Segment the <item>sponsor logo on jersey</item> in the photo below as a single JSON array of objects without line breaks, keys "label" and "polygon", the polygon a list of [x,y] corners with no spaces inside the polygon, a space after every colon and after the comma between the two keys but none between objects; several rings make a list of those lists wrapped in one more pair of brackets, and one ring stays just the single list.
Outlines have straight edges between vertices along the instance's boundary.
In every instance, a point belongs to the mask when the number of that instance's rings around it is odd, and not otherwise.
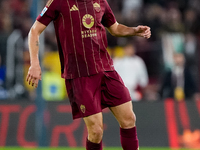
[{"label": "sponsor logo on jersey", "polygon": [[45,7],[44,8],[40,14],[40,16],[43,16],[47,10],[49,8]]},{"label": "sponsor logo on jersey", "polygon": [[86,31],[81,31],[82,38],[95,37],[97,36],[97,30],[84,30]]},{"label": "sponsor logo on jersey", "polygon": [[96,1],[93,5],[94,9],[98,12],[102,9],[101,8],[100,6]]},{"label": "sponsor logo on jersey", "polygon": [[75,6],[77,5],[73,5],[70,10],[71,11],[78,11],[79,9]]},{"label": "sponsor logo on jersey", "polygon": [[89,14],[85,14],[87,15],[84,15],[82,19],[82,24],[83,22],[84,27],[89,29],[93,27],[94,23],[94,17],[91,15]]}]

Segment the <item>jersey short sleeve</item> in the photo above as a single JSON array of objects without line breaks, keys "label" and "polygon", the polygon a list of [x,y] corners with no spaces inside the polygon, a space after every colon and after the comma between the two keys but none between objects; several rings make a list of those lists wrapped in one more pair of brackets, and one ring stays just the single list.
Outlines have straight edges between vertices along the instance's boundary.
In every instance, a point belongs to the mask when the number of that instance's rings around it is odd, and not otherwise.
[{"label": "jersey short sleeve", "polygon": [[60,2],[59,0],[49,0],[44,8],[39,15],[36,20],[45,25],[46,26],[53,20],[55,20],[59,13],[59,10],[58,10]]},{"label": "jersey short sleeve", "polygon": [[115,17],[108,3],[107,4],[107,0],[104,0],[105,6],[105,10],[102,20],[101,24],[102,23],[105,27],[109,27],[115,23],[116,21]]}]

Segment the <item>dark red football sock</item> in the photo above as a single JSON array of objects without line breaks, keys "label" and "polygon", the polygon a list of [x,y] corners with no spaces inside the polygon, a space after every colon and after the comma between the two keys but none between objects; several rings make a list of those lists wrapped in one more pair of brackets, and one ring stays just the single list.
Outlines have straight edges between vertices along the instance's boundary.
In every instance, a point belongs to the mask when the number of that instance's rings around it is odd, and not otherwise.
[{"label": "dark red football sock", "polygon": [[94,143],[90,142],[87,138],[86,145],[86,150],[102,150],[102,141],[98,144],[99,143]]},{"label": "dark red football sock", "polygon": [[120,128],[120,137],[121,143],[123,150],[138,150],[139,146],[139,142],[138,141],[136,127],[132,127],[134,128],[126,129]]}]

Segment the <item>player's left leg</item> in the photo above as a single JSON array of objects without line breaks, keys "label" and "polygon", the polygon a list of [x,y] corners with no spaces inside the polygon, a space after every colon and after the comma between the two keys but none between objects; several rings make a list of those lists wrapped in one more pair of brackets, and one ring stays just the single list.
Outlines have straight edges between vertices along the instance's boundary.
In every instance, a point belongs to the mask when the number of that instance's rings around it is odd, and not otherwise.
[{"label": "player's left leg", "polygon": [[110,109],[116,118],[119,123],[120,127],[120,133],[121,143],[124,150],[138,150],[139,148],[138,140],[137,135],[135,124],[136,120],[136,117],[133,111],[132,106],[132,102],[130,101],[125,103],[114,107],[110,107]]}]

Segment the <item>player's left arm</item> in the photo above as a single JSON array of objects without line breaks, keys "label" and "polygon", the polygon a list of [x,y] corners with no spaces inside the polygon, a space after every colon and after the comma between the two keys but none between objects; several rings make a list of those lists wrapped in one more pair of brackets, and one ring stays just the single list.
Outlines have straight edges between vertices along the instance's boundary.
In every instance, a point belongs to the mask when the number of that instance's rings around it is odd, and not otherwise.
[{"label": "player's left arm", "polygon": [[128,27],[122,24],[120,24],[117,22],[114,23],[114,24],[107,28],[110,33],[114,36],[124,37],[129,36],[138,36],[143,37],[148,39],[149,37],[150,39],[151,33],[150,27],[146,26],[138,25],[140,26],[134,27]]}]

